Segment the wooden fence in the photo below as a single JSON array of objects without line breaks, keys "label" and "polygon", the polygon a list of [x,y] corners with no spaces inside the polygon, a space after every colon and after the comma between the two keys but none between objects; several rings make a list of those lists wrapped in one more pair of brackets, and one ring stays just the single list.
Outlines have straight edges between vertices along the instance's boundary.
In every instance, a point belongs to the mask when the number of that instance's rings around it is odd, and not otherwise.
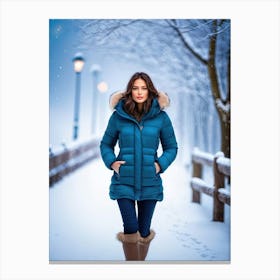
[{"label": "wooden fence", "polygon": [[74,142],[67,145],[63,145],[55,150],[50,149],[49,154],[49,187],[60,180],[65,176],[70,173],[92,160],[100,156],[99,147],[100,139],[90,139],[82,142]]},{"label": "wooden fence", "polygon": [[[225,177],[230,177],[230,158],[225,158],[223,153],[219,152],[214,155],[200,151],[199,149],[195,148],[192,154],[192,162],[193,172],[191,181],[192,195],[192,201],[200,204],[201,197],[201,193],[203,193],[212,197],[213,197],[213,221],[224,221],[224,208],[225,204],[230,205],[230,191],[225,188]],[[214,181],[213,184],[206,183],[202,178],[203,170],[203,165],[209,166],[213,168]]]}]

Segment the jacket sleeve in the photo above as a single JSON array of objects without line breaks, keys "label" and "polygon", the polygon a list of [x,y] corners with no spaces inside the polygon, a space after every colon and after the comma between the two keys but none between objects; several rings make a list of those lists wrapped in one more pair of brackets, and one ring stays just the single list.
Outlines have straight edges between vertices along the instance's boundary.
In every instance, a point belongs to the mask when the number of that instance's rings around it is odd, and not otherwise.
[{"label": "jacket sleeve", "polygon": [[114,161],[116,161],[116,156],[114,152],[114,148],[118,139],[118,132],[116,124],[116,113],[114,112],[111,116],[108,123],[107,127],[100,143],[100,148],[101,156],[107,168],[111,169],[112,170],[111,166]]},{"label": "jacket sleeve", "polygon": [[163,154],[158,158],[158,162],[161,168],[160,174],[161,173],[163,173],[170,165],[175,159],[177,154],[177,150],[178,148],[176,139],[174,131],[171,120],[170,119],[166,113],[164,111],[164,115],[165,113],[163,124],[160,133],[160,138],[162,146]]}]

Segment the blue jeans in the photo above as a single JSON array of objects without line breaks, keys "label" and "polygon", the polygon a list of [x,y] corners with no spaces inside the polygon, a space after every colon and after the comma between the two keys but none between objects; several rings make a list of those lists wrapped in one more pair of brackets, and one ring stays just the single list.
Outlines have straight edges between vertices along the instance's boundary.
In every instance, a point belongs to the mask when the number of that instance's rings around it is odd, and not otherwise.
[{"label": "blue jeans", "polygon": [[124,232],[126,234],[136,233],[138,230],[142,237],[146,237],[150,234],[150,230],[151,222],[154,211],[157,201],[155,200],[149,200],[137,201],[138,218],[136,214],[135,204],[134,200],[124,198],[122,199],[117,199],[123,222]]}]

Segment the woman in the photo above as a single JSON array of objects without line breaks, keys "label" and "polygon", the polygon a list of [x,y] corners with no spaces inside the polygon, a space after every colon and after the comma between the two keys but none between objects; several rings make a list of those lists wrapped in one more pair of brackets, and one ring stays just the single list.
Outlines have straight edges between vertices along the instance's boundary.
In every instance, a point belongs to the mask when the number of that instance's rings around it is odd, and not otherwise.
[{"label": "woman", "polygon": [[[157,201],[163,201],[163,188],[160,174],[164,172],[175,159],[177,152],[177,144],[172,124],[167,114],[163,109],[169,105],[169,99],[167,95],[156,90],[150,77],[146,73],[140,72],[136,72],[131,78],[127,85],[126,91],[113,94],[110,99],[110,106],[114,111],[110,118],[105,132],[100,145],[101,155],[106,166],[110,169],[114,171],[111,181],[110,190],[110,199],[117,200],[123,222],[124,231],[117,234],[117,238],[122,242],[126,260],[145,260],[151,240],[155,237],[155,232],[150,229],[152,218]],[[119,147],[118,157],[114,154],[114,147],[118,141]],[[157,153],[159,144],[161,140],[162,149],[162,153],[159,157]],[[137,215],[136,213],[135,204],[137,204]]]}]

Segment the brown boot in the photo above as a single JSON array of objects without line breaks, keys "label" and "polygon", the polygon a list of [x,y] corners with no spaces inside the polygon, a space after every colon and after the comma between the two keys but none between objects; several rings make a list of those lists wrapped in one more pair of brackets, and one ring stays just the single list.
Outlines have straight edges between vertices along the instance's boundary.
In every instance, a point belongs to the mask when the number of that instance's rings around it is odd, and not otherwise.
[{"label": "brown boot", "polygon": [[149,249],[150,243],[155,236],[155,232],[152,230],[150,230],[150,235],[144,238],[142,237],[141,236],[138,243],[139,245],[139,260],[144,261],[147,255]]},{"label": "brown boot", "polygon": [[140,236],[138,232],[137,233],[129,234],[125,234],[122,232],[121,232],[117,234],[117,239],[122,242],[124,254],[127,261],[138,260],[139,258],[138,247],[138,243]]}]

